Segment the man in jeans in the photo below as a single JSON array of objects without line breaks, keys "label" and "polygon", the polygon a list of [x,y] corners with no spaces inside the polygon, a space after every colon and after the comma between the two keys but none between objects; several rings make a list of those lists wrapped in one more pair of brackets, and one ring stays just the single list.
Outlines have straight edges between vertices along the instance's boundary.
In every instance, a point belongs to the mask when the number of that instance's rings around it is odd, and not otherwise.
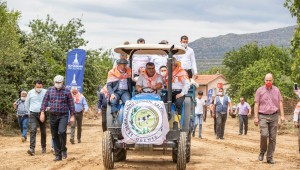
[{"label": "man in jeans", "polygon": [[[257,89],[255,97],[254,114],[255,114],[254,123],[255,125],[260,127],[260,153],[258,157],[259,161],[263,161],[264,155],[267,151],[267,163],[274,164],[275,162],[273,159],[273,154],[275,150],[276,142],[276,138],[278,123],[278,117],[279,117],[278,113],[280,110],[280,120],[283,121],[285,120],[282,98],[281,94],[279,90],[276,86],[273,86],[273,75],[270,73],[265,76],[265,85]],[[267,143],[269,138],[269,144]]]},{"label": "man in jeans", "polygon": [[26,91],[22,91],[21,93],[21,97],[13,104],[14,109],[18,110],[17,111],[17,114],[18,122],[22,135],[21,141],[24,142],[27,140],[28,118],[28,111],[25,106],[25,101],[27,96],[27,92]]},{"label": "man in jeans", "polygon": [[239,118],[239,135],[242,135],[243,133],[243,124],[244,126],[244,134],[247,135],[248,127],[248,116],[252,115],[251,114],[251,109],[250,105],[246,102],[245,103],[244,97],[240,97],[240,102],[237,106],[236,111],[235,109],[235,114],[237,114],[238,112]]},{"label": "man in jeans", "polygon": [[83,112],[87,112],[89,107],[88,106],[87,102],[84,96],[78,91],[77,87],[72,87],[71,92],[73,97],[75,109],[75,121],[71,127],[71,135],[70,142],[73,144],[75,144],[74,138],[75,134],[75,126],[77,126],[77,139],[78,143],[81,143],[81,139],[82,125]]},{"label": "man in jeans", "polygon": [[196,128],[199,123],[199,133],[198,131],[199,135],[198,136],[201,140],[202,136],[202,125],[203,117],[203,113],[206,112],[206,107],[205,100],[201,97],[203,96],[203,92],[201,91],[198,92],[198,97],[196,99],[195,116],[195,125],[193,129],[192,135],[194,138],[195,134]]},{"label": "man in jeans", "polygon": [[220,88],[217,96],[214,101],[214,105],[215,109],[214,109],[216,113],[216,122],[217,120],[216,130],[217,134],[216,139],[222,139],[223,141],[224,137],[225,125],[226,124],[228,108],[230,108],[230,112],[232,112],[232,107],[230,98],[226,95],[224,95],[224,91],[223,88]]},{"label": "man in jeans", "polygon": [[75,111],[74,106],[74,102],[70,90],[63,85],[64,77],[58,74],[54,79],[54,86],[50,87],[47,91],[43,100],[41,108],[41,113],[40,118],[41,122],[45,122],[45,116],[44,112],[48,106],[49,107],[50,117],[50,124],[52,137],[54,142],[55,156],[54,161],[60,161],[67,158],[66,137],[67,137],[66,133],[68,121],[69,111],[70,113],[70,124],[73,125],[75,117],[74,116]]},{"label": "man in jeans", "polygon": [[37,127],[40,127],[41,137],[42,155],[46,153],[46,124],[45,122],[41,122],[39,118],[40,116],[40,111],[43,99],[47,90],[43,88],[42,80],[36,80],[34,89],[30,90],[26,99],[25,104],[25,105],[27,109],[30,113],[29,119],[30,131],[30,148],[27,152],[29,155],[34,156],[35,152],[36,140]]}]

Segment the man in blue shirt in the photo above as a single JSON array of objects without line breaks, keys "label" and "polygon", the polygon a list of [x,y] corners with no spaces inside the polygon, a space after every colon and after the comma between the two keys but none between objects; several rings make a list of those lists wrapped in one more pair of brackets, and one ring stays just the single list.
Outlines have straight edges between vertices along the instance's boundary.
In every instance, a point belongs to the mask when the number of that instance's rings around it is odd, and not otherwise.
[{"label": "man in blue shirt", "polygon": [[27,135],[28,117],[28,111],[25,106],[25,101],[27,96],[27,92],[22,90],[20,98],[13,104],[15,110],[16,108],[17,110],[18,123],[19,125],[21,130],[22,136],[21,140],[24,142],[27,140]]},{"label": "man in blue shirt", "polygon": [[77,87],[72,87],[71,91],[74,102],[75,110],[75,121],[71,126],[71,135],[70,142],[73,144],[75,144],[74,138],[75,134],[75,127],[77,124],[77,137],[78,143],[81,143],[81,139],[82,125],[83,112],[87,112],[89,107],[88,106],[87,102],[84,96],[78,91]]},{"label": "man in blue shirt", "polygon": [[36,140],[37,127],[39,126],[41,134],[41,138],[42,154],[46,154],[46,124],[45,122],[41,122],[39,118],[40,116],[40,110],[44,96],[45,96],[46,91],[47,90],[43,89],[43,85],[41,80],[36,80],[34,89],[30,90],[26,99],[25,104],[26,108],[29,112],[30,114],[29,118],[30,132],[30,148],[27,152],[29,155],[34,156],[35,152]]}]

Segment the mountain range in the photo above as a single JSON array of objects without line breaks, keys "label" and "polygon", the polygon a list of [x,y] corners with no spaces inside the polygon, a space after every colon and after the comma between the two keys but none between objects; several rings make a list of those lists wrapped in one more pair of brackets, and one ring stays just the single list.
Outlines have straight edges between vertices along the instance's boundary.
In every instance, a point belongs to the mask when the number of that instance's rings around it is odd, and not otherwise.
[{"label": "mountain range", "polygon": [[261,32],[257,33],[239,34],[230,33],[225,35],[221,35],[216,37],[206,38],[201,38],[189,43],[189,46],[194,49],[197,64],[198,72],[204,71],[209,69],[212,67],[216,67],[221,65],[224,57],[225,53],[230,51],[234,49],[238,50],[237,49],[245,45],[253,42],[257,42],[259,46],[267,46],[271,44],[280,47],[290,47],[290,42],[293,36],[293,33],[296,26],[290,26],[288,27],[280,28],[268,31]]}]

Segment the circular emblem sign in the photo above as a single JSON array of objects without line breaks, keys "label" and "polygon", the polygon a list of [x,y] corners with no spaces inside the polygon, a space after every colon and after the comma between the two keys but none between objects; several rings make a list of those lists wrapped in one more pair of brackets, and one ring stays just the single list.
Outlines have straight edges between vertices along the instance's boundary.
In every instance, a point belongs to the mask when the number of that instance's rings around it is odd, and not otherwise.
[{"label": "circular emblem sign", "polygon": [[131,101],[128,103],[126,103],[126,108],[124,109],[124,113],[123,130],[122,130],[125,134],[122,136],[127,137],[136,142],[141,142],[145,143],[149,142],[154,141],[162,136],[162,115],[164,107],[163,105],[159,104],[154,101]]}]

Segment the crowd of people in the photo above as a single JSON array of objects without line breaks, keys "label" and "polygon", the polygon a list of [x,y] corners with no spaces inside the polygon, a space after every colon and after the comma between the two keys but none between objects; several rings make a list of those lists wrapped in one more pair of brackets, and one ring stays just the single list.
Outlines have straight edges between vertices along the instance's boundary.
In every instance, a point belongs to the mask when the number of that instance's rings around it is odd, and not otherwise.
[{"label": "crowd of people", "polygon": [[[172,81],[172,101],[175,105],[177,114],[181,115],[184,98],[193,82],[193,77],[197,75],[197,70],[195,56],[193,49],[188,46],[188,37],[183,35],[180,39],[181,46],[185,48],[186,53],[182,55],[176,55],[171,59],[172,67],[172,77],[168,78],[167,59],[168,55],[150,55],[134,54],[132,57],[132,71],[129,65],[129,60],[127,54],[120,54],[120,58],[114,63],[114,67],[108,72],[107,83],[102,87],[98,96],[98,114],[102,114],[102,130],[106,132],[107,128],[106,116],[107,114],[107,105],[111,104],[111,114],[115,120],[118,115],[118,105],[120,100],[124,103],[131,98],[132,92],[139,93],[155,93],[161,96],[163,102],[167,102],[167,92],[162,94],[161,89],[168,89],[168,81]],[[46,124],[47,116],[50,115],[50,123],[52,140],[55,156],[55,161],[59,161],[63,159],[67,158],[66,138],[67,124],[71,123],[71,131],[70,142],[75,145],[75,126],[77,126],[77,143],[81,143],[82,122],[83,112],[87,111],[89,107],[85,98],[75,86],[68,90],[63,84],[64,77],[58,74],[54,79],[54,86],[44,90],[42,80],[37,80],[33,89],[28,92],[22,90],[21,97],[13,104],[17,111],[18,121],[21,129],[23,142],[27,141],[27,124],[30,124],[30,143],[28,154],[33,156],[35,154],[36,136],[38,126],[41,132],[41,139],[42,153],[46,154]],[[267,163],[274,164],[273,155],[275,149],[277,129],[280,123],[285,120],[281,94],[278,88],[273,85],[273,75],[269,73],[265,77],[265,85],[257,89],[255,97],[254,114],[254,121],[255,125],[260,127],[260,151],[258,159],[262,161],[266,152]],[[225,94],[223,88],[219,88],[217,94],[212,97],[209,106],[203,98],[203,92],[199,91],[196,98],[195,117],[191,136],[195,137],[195,133],[198,125],[198,138],[202,139],[202,125],[206,118],[206,114],[208,107],[214,120],[214,132],[217,140],[225,140],[225,126],[228,113],[233,114],[234,111],[230,97]],[[251,106],[245,101],[244,97],[240,97],[240,101],[235,110],[235,115],[239,115],[239,135],[247,135],[248,129],[248,118],[251,114]],[[295,109],[294,117],[295,127],[299,128],[299,154],[300,152],[300,133],[299,122],[300,102]],[[137,44],[144,44],[145,40],[141,38],[137,40]],[[169,44],[165,39],[158,44]],[[300,91],[295,91],[300,97]],[[125,41],[124,46],[130,43]]]},{"label": "crowd of people", "polygon": [[46,154],[46,124],[47,116],[49,116],[52,140],[52,146],[54,151],[55,157],[54,161],[59,161],[67,158],[67,149],[66,145],[67,133],[67,125],[71,124],[71,135],[70,142],[74,145],[74,139],[75,127],[77,124],[77,139],[79,144],[81,141],[81,136],[82,114],[89,109],[84,96],[80,93],[76,87],[72,87],[72,90],[68,89],[63,85],[64,77],[60,75],[54,76],[54,86],[44,90],[42,80],[36,80],[34,88],[28,92],[24,91],[21,92],[21,98],[16,101],[13,105],[17,110],[18,121],[21,128],[22,136],[21,140],[23,142],[27,141],[27,128],[29,124],[30,134],[30,141],[29,150],[26,152],[30,155],[34,157],[36,149],[36,140],[37,128],[39,128],[41,133],[41,149],[42,154]]}]

